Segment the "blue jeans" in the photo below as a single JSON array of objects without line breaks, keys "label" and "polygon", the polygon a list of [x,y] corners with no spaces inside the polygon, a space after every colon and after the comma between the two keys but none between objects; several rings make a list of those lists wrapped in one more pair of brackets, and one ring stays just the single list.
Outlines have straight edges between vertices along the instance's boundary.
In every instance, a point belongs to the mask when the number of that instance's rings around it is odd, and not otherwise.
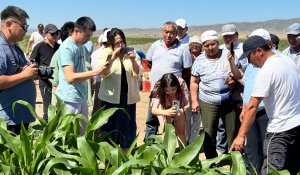
[{"label": "blue jeans", "polygon": [[[159,121],[156,115],[152,115],[152,108],[151,103],[151,99],[150,97],[149,102],[147,116],[146,122],[145,135],[144,142],[146,139],[146,138],[152,135],[157,135],[159,126]],[[152,139],[150,139],[150,141],[155,141]]]}]

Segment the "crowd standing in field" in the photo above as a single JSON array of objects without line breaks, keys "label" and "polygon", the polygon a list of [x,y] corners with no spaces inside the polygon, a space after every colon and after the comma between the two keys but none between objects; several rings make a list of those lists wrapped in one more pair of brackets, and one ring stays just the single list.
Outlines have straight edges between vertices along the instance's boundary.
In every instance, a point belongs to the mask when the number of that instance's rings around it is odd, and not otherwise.
[{"label": "crowd standing in field", "polygon": [[[187,35],[188,28],[186,20],[181,18],[174,21],[165,22],[162,27],[162,39],[153,43],[146,54],[146,60],[151,69],[151,90],[146,125],[146,133],[145,140],[154,141],[147,136],[158,134],[159,121],[172,123],[181,142],[186,145],[192,142],[200,132],[200,118],[205,132],[204,151],[206,158],[213,158],[218,156],[217,149],[222,153],[245,150],[245,156],[255,168],[257,174],[266,174],[272,171],[270,164],[279,170],[287,169],[292,174],[296,174],[300,169],[298,164],[300,156],[300,83],[299,79],[300,37],[300,23],[295,23],[287,27],[287,38],[290,46],[281,53],[277,50],[280,39],[264,29],[254,30],[243,44],[238,41],[239,34],[236,26],[232,24],[225,24],[222,29],[223,45],[219,45],[219,37],[216,31],[212,30],[204,31],[200,37]],[[14,6],[7,6],[1,13],[0,52],[0,117],[6,121],[9,131],[20,134],[21,121],[27,129],[35,119],[26,107],[17,104],[13,113],[12,104],[18,100],[25,100],[35,107],[36,91],[34,80],[38,79],[43,99],[44,111],[44,118],[47,118],[47,110],[51,100],[51,91],[64,101],[69,113],[82,114],[88,118],[88,104],[92,105],[91,94],[94,93],[94,103],[93,114],[102,107],[106,109],[113,107],[118,107],[126,109],[129,116],[120,111],[115,113],[100,130],[101,133],[115,131],[110,136],[115,143],[119,144],[124,151],[128,149],[136,135],[136,103],[140,101],[138,79],[143,72],[140,58],[134,49],[127,46],[125,34],[118,28],[106,29],[99,39],[99,48],[92,53],[92,49],[88,52],[87,44],[97,27],[90,17],[81,17],[74,23],[69,21],[62,27],[60,32],[54,24],[38,25],[38,32],[32,35],[41,35],[42,39],[34,48],[30,58],[43,66],[55,66],[53,81],[41,76],[38,66],[27,61],[25,55],[29,54],[30,47],[33,42],[37,41],[35,36],[31,37],[27,46],[25,54],[16,43],[22,40],[28,29],[27,20],[30,16],[23,10]],[[96,78],[96,84],[95,89],[91,87],[91,79]],[[82,122],[81,135],[85,130],[85,124]],[[249,172],[254,172],[250,165],[246,165]],[[62,45],[56,43],[61,36]]]}]

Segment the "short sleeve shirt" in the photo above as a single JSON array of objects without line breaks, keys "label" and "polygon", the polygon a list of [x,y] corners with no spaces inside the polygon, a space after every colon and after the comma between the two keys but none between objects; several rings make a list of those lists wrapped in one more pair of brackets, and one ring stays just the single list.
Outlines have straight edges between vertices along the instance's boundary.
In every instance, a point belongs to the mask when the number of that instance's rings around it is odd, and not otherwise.
[{"label": "short sleeve shirt", "polygon": [[230,88],[225,83],[225,81],[229,75],[230,70],[230,66],[229,62],[227,58],[227,54],[222,49],[222,54],[220,58],[212,60],[213,59],[208,59],[204,53],[197,57],[193,65],[192,70],[192,75],[200,78],[199,89],[199,99],[207,103],[215,105],[220,105],[221,103],[228,102],[230,99],[230,93],[231,95]]},{"label": "short sleeve shirt", "polygon": [[269,118],[269,123],[267,129],[268,132],[281,132],[286,131],[300,125],[300,94],[299,87],[300,89],[299,71],[296,65],[293,60],[288,57],[281,54],[275,54],[267,59],[262,67],[257,74],[253,91],[252,96],[257,97],[264,97],[263,102],[264,102],[266,111]]},{"label": "short sleeve shirt", "polygon": [[174,45],[170,48],[165,48],[163,45],[163,40],[159,40],[152,44],[147,53],[146,59],[153,62],[152,63],[151,74],[150,78],[151,84],[151,89],[153,89],[155,83],[166,73],[172,73],[177,76],[181,77],[182,75],[182,70],[185,68],[190,68],[192,65],[192,58],[187,46],[183,45],[179,41]]},{"label": "short sleeve shirt", "polygon": [[70,84],[67,81],[64,72],[64,67],[67,66],[74,66],[75,72],[85,72],[86,70],[85,60],[84,55],[84,46],[82,45],[77,44],[69,37],[62,43],[58,51],[57,64],[58,62],[59,72],[59,82],[56,93],[62,100],[69,102],[76,103],[80,103],[86,101],[88,92],[87,91],[87,80],[81,82],[77,82]]},{"label": "short sleeve shirt", "polygon": [[[12,105],[16,100],[23,100],[35,107],[36,93],[36,88],[34,83],[32,79],[21,82],[17,85],[6,89],[0,90],[0,117],[6,121],[8,125],[12,125],[21,124],[21,122],[25,123],[29,123],[35,121],[35,119],[30,112],[27,107],[17,103],[13,114]],[[5,75],[13,75],[17,73],[18,68],[23,67],[27,64],[23,51],[19,47],[15,45],[11,45],[11,48],[14,53],[15,57],[13,55],[11,51],[9,46],[2,36],[0,34],[0,76]]]}]

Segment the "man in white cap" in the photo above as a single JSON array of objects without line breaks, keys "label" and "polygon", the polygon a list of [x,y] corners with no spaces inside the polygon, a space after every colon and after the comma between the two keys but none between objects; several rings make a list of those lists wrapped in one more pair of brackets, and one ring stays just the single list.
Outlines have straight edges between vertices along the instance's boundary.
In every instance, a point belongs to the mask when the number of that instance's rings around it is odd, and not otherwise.
[{"label": "man in white cap", "polygon": [[178,19],[174,22],[176,23],[178,28],[177,27],[178,32],[177,35],[177,39],[183,44],[188,45],[190,36],[187,34],[188,28],[187,24],[185,19]]},{"label": "man in white cap", "polygon": [[292,58],[298,66],[299,68],[300,66],[300,37],[299,39],[300,33],[300,25],[299,23],[295,23],[289,26],[288,26],[286,34],[287,34],[287,38],[290,45],[289,47],[285,49],[282,53]]},{"label": "man in white cap", "polygon": [[[238,35],[239,37],[238,31],[235,25],[233,24],[225,24],[222,28],[222,35],[224,43],[220,47],[220,49],[223,49],[226,53],[230,52],[231,46],[233,46],[234,56],[233,65],[238,65],[236,66],[240,69],[245,70],[248,64],[248,62],[246,58],[238,62],[238,58],[242,55],[243,51],[242,48],[243,44],[242,43],[238,41]],[[227,140],[225,132],[225,128],[223,123],[221,119],[220,118],[219,123],[217,137],[217,150],[219,154],[222,154],[227,153],[228,149],[227,142]],[[239,109],[240,108],[240,104],[241,100],[240,100],[237,105]]]}]

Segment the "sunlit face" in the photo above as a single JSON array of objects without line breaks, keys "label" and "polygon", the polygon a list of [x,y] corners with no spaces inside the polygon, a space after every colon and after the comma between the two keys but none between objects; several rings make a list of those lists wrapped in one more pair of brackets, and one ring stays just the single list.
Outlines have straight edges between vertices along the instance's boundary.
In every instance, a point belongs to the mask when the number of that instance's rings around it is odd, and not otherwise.
[{"label": "sunlit face", "polygon": [[125,44],[121,36],[120,35],[116,35],[114,38],[114,48],[117,49],[115,48],[120,48],[121,46],[121,48],[125,47]]},{"label": "sunlit face", "polygon": [[49,40],[51,42],[57,42],[59,37],[59,35],[58,31],[54,33],[47,32],[46,35],[47,40]]},{"label": "sunlit face", "polygon": [[291,47],[296,47],[300,45],[300,39],[298,39],[296,38],[300,35],[296,35],[288,34],[287,37],[289,43]]},{"label": "sunlit face", "polygon": [[174,96],[175,95],[177,91],[177,87],[168,87],[164,88],[165,95],[166,94],[172,96]]},{"label": "sunlit face", "polygon": [[205,41],[203,44],[203,47],[205,52],[208,57],[212,57],[216,55],[217,53],[218,55],[219,49],[219,45],[217,41],[211,40],[207,40],[209,41]]},{"label": "sunlit face", "polygon": [[177,33],[177,29],[175,28],[171,25],[164,25],[162,32],[163,39],[164,41],[167,46],[173,44],[176,39]]},{"label": "sunlit face", "polygon": [[28,27],[26,19],[24,20],[19,21],[15,19],[11,19],[7,20],[7,21],[12,37],[11,37],[14,42],[16,42],[21,41],[24,37],[27,31]]},{"label": "sunlit face", "polygon": [[199,56],[202,50],[202,45],[199,43],[193,42],[189,44],[189,49],[191,54],[197,57],[198,56]]},{"label": "sunlit face", "polygon": [[93,32],[91,30],[81,31],[76,28],[75,28],[74,32],[76,33],[76,39],[77,43],[78,43],[82,45],[83,45],[88,42],[93,34]]},{"label": "sunlit face", "polygon": [[187,31],[187,27],[185,28],[181,28],[183,27],[178,26],[178,32],[177,36],[180,38],[182,38],[186,35]]},{"label": "sunlit face", "polygon": [[251,52],[250,53],[247,58],[248,58],[248,62],[252,64],[257,67],[261,67],[262,65],[261,66],[260,61],[259,52],[257,50],[257,49]]},{"label": "sunlit face", "polygon": [[230,43],[233,42],[235,44],[237,42],[238,36],[236,32],[235,34],[231,35],[225,35],[223,36],[224,44],[225,44],[227,49],[230,49]]}]

